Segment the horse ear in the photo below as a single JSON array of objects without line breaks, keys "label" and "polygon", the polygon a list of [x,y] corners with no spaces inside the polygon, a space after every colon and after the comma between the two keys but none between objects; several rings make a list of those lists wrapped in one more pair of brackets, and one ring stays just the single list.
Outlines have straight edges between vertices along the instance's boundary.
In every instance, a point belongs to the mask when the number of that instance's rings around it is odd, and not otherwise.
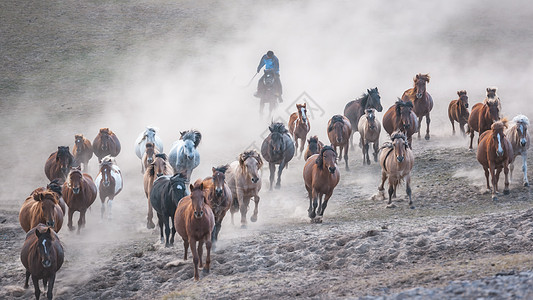
[{"label": "horse ear", "polygon": [[417,74],[415,77],[415,79],[419,79],[420,78],[420,74]]},{"label": "horse ear", "polygon": [[46,234],[51,234],[51,229],[49,226],[46,232]]},{"label": "horse ear", "polygon": [[42,201],[42,193],[36,193],[33,195],[33,199],[36,201]]},{"label": "horse ear", "polygon": [[204,188],[203,182],[199,185],[199,189],[201,190],[205,189]]},{"label": "horse ear", "polygon": [[212,172],[215,172],[216,168],[214,167],[212,167]]},{"label": "horse ear", "polygon": [[36,228],[35,231],[36,236],[39,238],[41,235],[41,234],[38,228]]},{"label": "horse ear", "polygon": [[190,184],[190,190],[192,191],[194,187],[193,184]]}]

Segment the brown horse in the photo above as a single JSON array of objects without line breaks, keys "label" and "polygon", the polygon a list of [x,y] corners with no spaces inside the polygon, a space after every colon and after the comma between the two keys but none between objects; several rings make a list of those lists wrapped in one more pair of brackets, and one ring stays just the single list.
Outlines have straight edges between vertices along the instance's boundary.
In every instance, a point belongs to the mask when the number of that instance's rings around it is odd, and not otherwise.
[{"label": "brown horse", "polygon": [[51,191],[37,191],[27,198],[20,209],[19,216],[19,221],[24,231],[27,232],[32,228],[36,226],[40,223],[46,224],[57,232],[61,229],[63,221],[63,216],[64,214],[59,204],[59,198],[57,194]]},{"label": "brown horse", "polygon": [[426,85],[430,80],[429,74],[421,74],[417,74],[413,80],[414,82],[414,87],[405,91],[401,98],[405,102],[409,101],[414,104],[413,111],[418,118],[418,138],[420,138],[420,133],[422,118],[425,117],[426,119],[427,128],[425,137],[426,141],[430,139],[429,129],[430,121],[430,112],[433,107],[433,100],[430,94],[426,90]]},{"label": "brown horse", "polygon": [[39,280],[42,279],[44,287],[47,291],[47,298],[52,300],[52,294],[55,281],[56,272],[61,268],[64,260],[64,252],[63,247],[55,231],[49,227],[43,224],[39,224],[27,233],[26,238],[21,251],[20,259],[26,270],[26,276],[24,288],[29,288],[29,276],[31,275],[34,287],[36,300],[40,298],[40,293]]},{"label": "brown horse", "polygon": [[100,163],[101,159],[108,155],[115,157],[119,154],[121,150],[121,146],[119,141],[116,135],[108,128],[101,128],[98,134],[93,141],[93,150],[94,154],[98,157]]},{"label": "brown horse", "polygon": [[148,229],[151,229],[155,227],[155,225],[152,220],[153,218],[153,209],[150,200],[150,195],[153,185],[154,181],[159,177],[165,175],[173,175],[173,169],[168,160],[166,154],[162,153],[160,154],[156,154],[153,162],[147,168],[143,177],[144,188],[145,194],[148,200],[147,226]]},{"label": "brown horse", "polygon": [[76,210],[81,214],[78,221],[77,233],[79,234],[82,227],[84,227],[86,222],[85,217],[85,213],[95,200],[97,195],[97,188],[90,175],[85,173],[82,174],[80,166],[76,168],[72,168],[63,187],[62,193],[66,203],[69,208],[68,211],[68,226],[71,231],[75,229],[72,224],[73,215]]},{"label": "brown horse", "polygon": [[[330,142],[335,151],[335,152],[339,154],[338,160],[340,161],[342,158],[342,153],[344,149],[344,157],[346,169],[349,172],[348,159],[349,140],[352,133],[352,128],[349,120],[345,116],[339,115],[335,115],[328,121],[327,134]],[[336,151],[338,146],[340,151]]]},{"label": "brown horse", "polygon": [[58,146],[58,150],[50,155],[45,164],[45,169],[44,167],[45,174],[50,181],[51,181],[57,178],[65,179],[70,169],[74,164],[74,156],[70,152],[68,146]]},{"label": "brown horse", "polygon": [[[509,164],[513,162],[514,157],[513,148],[510,142],[505,135],[504,131],[507,127],[507,119],[500,120],[491,125],[491,129],[481,134],[476,156],[478,160],[483,167],[486,179],[487,189],[491,190],[492,199],[497,200],[499,176],[503,168],[505,176],[505,182],[504,193],[505,195],[509,194],[509,178],[508,180]],[[489,182],[489,171],[491,176],[492,186],[492,190]]]},{"label": "brown horse", "polygon": [[59,178],[57,178],[53,180],[45,187],[40,187],[34,190],[30,195],[31,196],[32,196],[37,193],[41,192],[48,191],[54,192],[57,196],[59,200],[59,205],[62,211],[63,215],[63,217],[66,213],[66,204],[62,196],[62,188],[64,181]]},{"label": "brown horse", "polygon": [[[211,258],[210,258],[212,242],[211,243],[212,233],[215,223],[215,218],[212,209],[208,204],[205,195],[204,187],[201,178],[190,186],[191,194],[181,199],[175,212],[174,219],[174,226],[183,240],[184,246],[184,260],[186,260],[189,245],[193,256],[194,270],[194,277],[195,281],[199,280],[199,275],[198,268],[203,268],[204,273],[209,273]],[[205,242],[207,253],[205,266],[203,266],[202,258],[203,254],[203,245]]]},{"label": "brown horse", "polygon": [[315,154],[319,154],[321,150],[324,145],[323,143],[319,141],[318,137],[316,135],[311,137],[308,140],[308,146],[304,155],[304,159],[307,160],[311,155]]},{"label": "brown horse", "polygon": [[300,152],[300,159],[303,152],[307,134],[310,129],[310,124],[307,115],[306,103],[302,104],[296,104],[297,112],[291,114],[288,123],[289,131],[293,138],[295,143],[295,150],[298,151],[298,139],[302,140],[301,141]]},{"label": "brown horse", "polygon": [[392,202],[393,193],[395,195],[398,186],[403,179],[406,183],[406,192],[409,198],[409,205],[411,209],[415,208],[412,203],[410,181],[411,183],[411,175],[410,173],[414,164],[414,156],[412,151],[408,144],[407,138],[405,134],[401,132],[396,132],[391,135],[391,142],[384,144],[380,153],[380,164],[382,168],[382,180],[381,184],[378,188],[379,193],[383,198],[384,188],[384,183],[388,178],[389,187],[388,191],[389,199],[387,207],[392,208],[396,206]]},{"label": "brown horse", "polygon": [[336,165],[336,153],[332,146],[324,146],[321,150],[320,154],[315,154],[308,158],[304,166],[303,175],[306,189],[308,193],[309,202],[308,215],[311,219],[311,223],[321,223],[323,215],[334,189],[337,185],[340,179],[340,173]]},{"label": "brown horse", "polygon": [[486,97],[483,102],[483,104],[488,104],[486,103],[490,101],[493,102],[497,102],[498,106],[498,110],[501,114],[501,101],[498,95],[497,94],[497,87],[487,87],[486,90]]},{"label": "brown horse", "polygon": [[233,214],[240,210],[241,214],[241,227],[246,227],[247,222],[246,217],[249,204],[252,197],[254,198],[255,206],[251,221],[256,223],[257,219],[258,209],[258,204],[260,200],[259,194],[262,184],[262,170],[263,162],[259,153],[255,150],[251,150],[240,153],[238,160],[231,163],[229,168],[226,173],[227,182],[232,194],[233,199],[231,208],[230,209],[232,220],[232,224],[234,224],[233,218]]},{"label": "brown horse", "polygon": [[510,165],[510,175],[511,181],[514,168],[514,161],[517,156],[520,155],[522,156],[522,170],[524,174],[523,181],[524,186],[529,186],[527,174],[527,151],[530,145],[530,137],[528,131],[529,120],[526,116],[522,115],[518,115],[513,118],[514,125],[506,130],[505,134],[511,143],[513,147],[514,158]]},{"label": "brown horse", "polygon": [[211,240],[214,245],[218,239],[218,235],[221,228],[221,224],[226,213],[229,209],[232,203],[233,198],[231,190],[225,180],[226,176],[225,174],[229,167],[229,164],[212,168],[213,175],[204,179],[203,182],[206,199],[214,214],[215,220],[215,226],[213,230]]},{"label": "brown horse", "polygon": [[[470,142],[469,149],[472,150],[473,148],[473,140],[475,132],[479,132],[480,137],[484,131],[491,129],[492,124],[500,119],[499,114],[498,102],[490,100],[485,103],[478,103],[473,106],[468,120],[468,131],[466,132],[470,134]],[[479,137],[478,140],[479,143]]]},{"label": "brown horse", "polygon": [[389,108],[386,112],[383,117],[382,125],[386,132],[390,135],[396,131],[400,131],[405,133],[407,137],[410,148],[412,148],[412,135],[417,132],[418,128],[418,121],[416,115],[412,110],[413,106],[411,101],[404,102],[399,98],[394,105]]},{"label": "brown horse", "polygon": [[87,172],[88,168],[88,161],[92,158],[93,154],[93,148],[91,142],[81,134],[75,134],[75,143],[73,149],[73,155],[75,159],[78,164],[83,166],[82,170]]},{"label": "brown horse", "polygon": [[145,150],[142,157],[141,162],[142,166],[142,170],[141,170],[144,175],[145,171],[154,160],[156,154],[159,154],[159,152],[153,143],[149,142],[147,142],[145,146]]},{"label": "brown horse", "polygon": [[360,134],[360,144],[362,145],[363,155],[363,165],[367,164],[370,165],[369,152],[369,144],[373,142],[373,147],[374,151],[373,155],[374,157],[374,161],[377,162],[377,157],[379,150],[379,139],[381,130],[381,126],[380,122],[375,118],[375,109],[367,109],[364,116],[359,119],[358,130]]},{"label": "brown horse", "polygon": [[120,169],[116,163],[115,157],[107,156],[102,159],[100,165],[100,169],[98,174],[94,181],[95,184],[98,190],[98,193],[102,204],[101,209],[101,218],[104,218],[106,199],[107,198],[108,213],[107,213],[108,219],[112,219],[112,204],[115,196],[119,194],[123,187],[123,177]]},{"label": "brown horse", "polygon": [[344,109],[344,114],[349,120],[352,127],[352,133],[350,145],[353,147],[353,134],[358,131],[358,125],[360,117],[365,114],[365,110],[373,108],[380,112],[383,110],[380,100],[381,100],[377,87],[372,89],[367,89],[367,92],[362,95],[359,99],[354,100],[347,103]]},{"label": "brown horse", "polygon": [[452,127],[452,134],[455,135],[455,130],[454,121],[459,123],[459,128],[463,136],[465,136],[465,131],[464,127],[468,122],[469,116],[470,114],[468,110],[468,98],[466,90],[461,90],[457,92],[459,98],[450,102],[448,109],[448,114]]}]

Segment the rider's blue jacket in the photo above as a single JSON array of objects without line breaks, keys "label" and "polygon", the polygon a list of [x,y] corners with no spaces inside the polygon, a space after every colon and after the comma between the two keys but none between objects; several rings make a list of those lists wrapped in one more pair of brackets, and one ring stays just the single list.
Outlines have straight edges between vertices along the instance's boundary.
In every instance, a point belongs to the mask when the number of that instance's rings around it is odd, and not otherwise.
[{"label": "rider's blue jacket", "polygon": [[278,58],[274,55],[272,58],[268,58],[266,54],[265,53],[261,59],[259,64],[257,68],[257,72],[259,72],[262,67],[265,66],[265,70],[273,70],[275,73],[279,73],[279,62]]}]

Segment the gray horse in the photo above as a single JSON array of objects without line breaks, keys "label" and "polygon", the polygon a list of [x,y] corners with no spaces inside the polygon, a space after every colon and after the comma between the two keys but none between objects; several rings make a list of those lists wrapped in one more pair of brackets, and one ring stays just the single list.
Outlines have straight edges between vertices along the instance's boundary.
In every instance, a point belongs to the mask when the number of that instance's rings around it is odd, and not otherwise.
[{"label": "gray horse", "polygon": [[186,183],[190,183],[191,174],[194,168],[198,166],[200,162],[200,155],[197,148],[201,140],[201,133],[195,130],[188,130],[190,131],[180,132],[181,136],[178,141],[174,142],[169,153],[169,162],[173,168],[175,173],[182,173],[186,174]]},{"label": "gray horse", "polygon": [[261,153],[265,160],[269,163],[270,175],[270,190],[272,190],[275,173],[276,164],[279,164],[277,181],[276,184],[276,189],[280,188],[281,175],[283,170],[294,156],[295,150],[294,142],[283,123],[277,122],[279,123],[272,123],[269,127],[270,132],[271,132],[263,142],[261,148]]}]

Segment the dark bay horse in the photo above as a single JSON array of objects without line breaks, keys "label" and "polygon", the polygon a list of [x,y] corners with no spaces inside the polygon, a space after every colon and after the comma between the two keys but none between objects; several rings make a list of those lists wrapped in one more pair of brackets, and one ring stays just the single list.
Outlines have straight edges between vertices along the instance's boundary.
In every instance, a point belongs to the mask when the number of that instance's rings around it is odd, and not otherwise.
[{"label": "dark bay horse", "polygon": [[241,227],[246,227],[247,221],[246,216],[251,198],[254,198],[255,205],[253,214],[251,217],[251,222],[256,222],[258,213],[258,204],[260,200],[259,192],[262,186],[262,170],[263,162],[259,153],[255,150],[248,150],[250,151],[245,151],[239,155],[238,160],[231,163],[226,173],[226,180],[231,191],[233,198],[232,204],[230,209],[231,215],[231,221],[234,225],[233,217],[234,213],[240,211],[241,215]]},{"label": "dark bay horse", "polygon": [[360,144],[362,145],[363,155],[363,165],[367,164],[370,165],[369,151],[370,143],[374,144],[373,145],[374,153],[373,152],[374,161],[377,162],[377,158],[379,150],[379,141],[381,129],[381,123],[376,119],[375,110],[373,109],[367,109],[364,115],[359,119],[358,130],[360,134]]},{"label": "dark bay horse", "polygon": [[365,110],[373,108],[380,112],[384,109],[381,104],[381,98],[377,87],[372,89],[368,89],[359,99],[354,100],[347,103],[344,109],[344,116],[348,118],[352,127],[351,143],[351,147],[353,147],[353,134],[358,131],[358,123],[361,116],[365,114]]},{"label": "dark bay horse", "polygon": [[301,139],[300,152],[300,159],[303,152],[307,134],[310,129],[310,123],[307,114],[306,103],[303,104],[296,104],[297,112],[291,114],[288,123],[289,131],[294,140],[295,144],[295,150],[298,151],[298,140]]},{"label": "dark bay horse", "polygon": [[279,165],[277,179],[275,188],[279,189],[281,185],[281,177],[283,169],[287,166],[288,162],[294,157],[295,150],[295,146],[293,141],[283,123],[277,122],[279,123],[273,123],[269,126],[270,134],[263,140],[261,148],[261,153],[264,159],[269,163],[270,177],[270,190],[272,190],[276,171],[276,165]]},{"label": "dark bay horse", "polygon": [[218,239],[218,235],[220,231],[222,222],[232,203],[233,197],[231,190],[226,182],[226,176],[225,174],[229,167],[229,165],[222,165],[224,166],[213,167],[212,170],[213,173],[211,177],[206,177],[203,181],[204,190],[206,199],[214,214],[215,222],[214,228],[212,234],[211,240],[214,245]]},{"label": "dark bay horse", "polygon": [[57,194],[51,191],[43,190],[45,191],[37,191],[27,198],[20,209],[19,216],[19,221],[24,231],[27,232],[32,228],[41,223],[45,224],[53,229],[57,232],[61,229],[63,221],[64,214],[59,204],[59,198]]},{"label": "dark bay horse", "polygon": [[522,158],[523,182],[524,186],[529,186],[527,174],[527,152],[530,146],[530,137],[528,131],[529,122],[528,118],[524,115],[518,115],[513,118],[514,125],[507,129],[505,133],[507,137],[512,144],[513,148],[514,157],[510,165],[510,175],[511,181],[514,168],[514,161],[519,154]]},{"label": "dark bay horse", "polygon": [[[493,123],[490,130],[487,130],[481,134],[476,156],[478,161],[483,167],[486,179],[487,189],[491,190],[492,199],[497,201],[499,175],[503,169],[505,177],[504,195],[509,194],[509,180],[508,176],[509,170],[509,164],[513,162],[514,157],[513,148],[510,142],[505,135],[504,131],[507,127],[507,119],[504,118],[500,121]],[[492,184],[492,189],[489,183],[489,175],[490,173]]]},{"label": "dark bay horse", "polygon": [[108,128],[101,128],[98,134],[93,141],[93,150],[94,154],[98,157],[100,163],[101,159],[108,155],[115,157],[120,153],[121,149],[121,145],[117,137],[114,132],[113,132]]},{"label": "dark bay horse", "polygon": [[429,74],[422,74],[418,73],[413,80],[414,84],[414,87],[409,89],[404,92],[401,98],[405,102],[409,101],[413,103],[413,111],[418,118],[418,138],[420,138],[420,133],[422,118],[425,117],[426,119],[427,128],[425,137],[426,141],[430,139],[429,129],[430,121],[430,113],[433,107],[433,100],[430,94],[426,90],[426,85],[430,80]]},{"label": "dark bay horse", "polygon": [[[185,197],[180,201],[173,217],[174,225],[178,233],[183,238],[184,252],[184,260],[186,260],[189,245],[193,256],[194,270],[194,281],[199,280],[199,273],[198,269],[203,267],[204,273],[209,273],[211,259],[212,233],[215,223],[215,218],[212,209],[208,204],[205,195],[204,188],[201,178],[190,186],[191,194]],[[202,259],[203,253],[203,245],[205,243],[207,252],[205,265],[204,267]]]},{"label": "dark bay horse", "polygon": [[473,140],[475,132],[479,132],[480,137],[483,132],[491,129],[492,124],[500,119],[499,114],[498,102],[494,101],[488,101],[484,104],[482,103],[478,103],[473,106],[468,120],[468,131],[466,132],[470,134],[470,142],[469,149],[472,150],[473,148]]},{"label": "dark bay horse", "polygon": [[66,181],[63,185],[62,193],[65,201],[68,207],[68,226],[71,231],[75,229],[73,226],[73,215],[76,210],[80,213],[78,224],[77,233],[79,234],[82,227],[84,227],[86,222],[85,215],[87,210],[95,201],[97,194],[97,188],[90,175],[82,172],[80,167],[76,167],[71,169]]},{"label": "dark bay horse", "polygon": [[73,156],[77,163],[83,167],[82,170],[87,172],[88,168],[88,161],[92,158],[93,154],[93,148],[91,142],[81,134],[75,134],[75,143],[73,149]]},{"label": "dark bay horse", "polygon": [[[153,208],[156,212],[158,217],[158,224],[160,228],[160,233],[161,243],[165,243],[165,247],[173,246],[176,230],[174,224],[174,215],[179,202],[186,194],[186,177],[183,173],[178,173],[172,176],[163,175],[157,178],[154,182],[150,195],[150,201]],[[163,228],[164,226],[165,238],[163,235]],[[169,228],[172,224],[172,230]],[[171,219],[169,224],[169,218]]]},{"label": "dark bay horse", "polygon": [[45,164],[44,170],[47,178],[51,181],[57,178],[62,178],[60,179],[65,180],[71,167],[73,166],[75,161],[73,156],[70,152],[68,146],[58,146],[58,150],[50,155]]},{"label": "dark bay horse", "polygon": [[399,98],[394,105],[389,108],[386,112],[383,117],[382,125],[386,132],[390,135],[396,131],[401,131],[405,133],[407,137],[410,148],[412,148],[412,135],[417,132],[418,128],[418,121],[416,115],[412,110],[413,106],[411,101],[404,102]]},{"label": "dark bay horse", "polygon": [[189,184],[192,172],[200,163],[200,155],[197,149],[201,141],[202,136],[200,132],[196,130],[187,130],[189,131],[180,132],[180,138],[178,141],[174,142],[168,155],[169,162],[174,169],[174,173],[181,173],[186,174],[187,183]]},{"label": "dark bay horse", "polygon": [[148,203],[147,224],[147,228],[151,229],[155,227],[155,225],[152,220],[153,218],[153,209],[150,200],[150,195],[155,179],[161,176],[166,175],[173,175],[173,168],[169,163],[166,154],[162,153],[160,154],[156,154],[154,161],[149,165],[143,177],[143,182],[145,194],[147,198]]},{"label": "dark bay horse", "polygon": [[55,231],[49,227],[43,224],[39,224],[27,233],[25,241],[22,247],[20,258],[22,263],[26,270],[26,276],[24,288],[28,288],[30,275],[33,282],[36,300],[40,298],[40,293],[39,280],[42,279],[44,287],[47,291],[47,298],[51,300],[57,271],[60,269],[64,261],[64,252],[63,247]]},{"label": "dark bay horse", "polygon": [[330,146],[324,146],[319,154],[315,154],[308,158],[303,169],[303,176],[309,200],[308,216],[310,217],[312,223],[321,223],[323,215],[333,191],[340,179],[340,173],[336,165],[336,151]]},{"label": "dark bay horse", "polygon": [[320,141],[316,135],[311,137],[308,140],[308,146],[304,155],[304,159],[307,160],[311,155],[315,154],[319,154],[323,146],[325,145]]},{"label": "dark bay horse", "polygon": [[[344,151],[344,158],[345,162],[346,170],[349,171],[348,160],[349,140],[352,133],[352,129],[350,121],[345,116],[339,115],[334,115],[328,122],[327,132],[328,138],[335,152],[339,154],[338,160],[341,161]],[[339,151],[336,151],[338,146]]]},{"label": "dark bay horse", "polygon": [[94,182],[98,189],[98,193],[102,204],[101,209],[101,218],[104,218],[106,199],[107,197],[108,215],[108,219],[112,219],[112,204],[115,196],[119,194],[123,187],[123,179],[121,171],[116,162],[115,158],[110,156],[106,156],[101,160],[99,172]]},{"label": "dark bay horse", "polygon": [[455,129],[454,122],[459,122],[459,128],[463,136],[465,136],[465,131],[464,126],[468,123],[468,119],[470,114],[468,110],[468,98],[466,90],[461,90],[457,92],[459,98],[450,102],[448,109],[448,114],[452,127],[452,134],[455,135]]}]

